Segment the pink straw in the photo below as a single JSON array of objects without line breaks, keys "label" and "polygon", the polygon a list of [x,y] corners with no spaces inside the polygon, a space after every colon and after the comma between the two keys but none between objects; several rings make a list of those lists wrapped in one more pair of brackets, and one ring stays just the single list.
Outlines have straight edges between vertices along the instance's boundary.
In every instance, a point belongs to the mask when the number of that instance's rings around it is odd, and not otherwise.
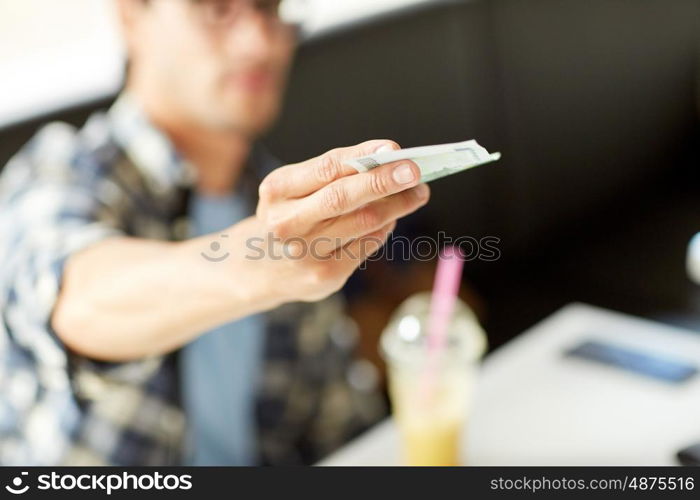
[{"label": "pink straw", "polygon": [[430,313],[428,323],[428,347],[432,358],[440,354],[446,348],[448,330],[460,286],[463,267],[463,261],[457,248],[451,246],[444,249],[439,259],[432,295]]},{"label": "pink straw", "polygon": [[440,356],[447,346],[448,331],[452,317],[459,290],[463,266],[463,261],[457,248],[453,247],[446,247],[442,252],[439,258],[434,284],[428,321],[428,350],[427,363],[422,379],[420,391],[420,398],[424,406],[429,406],[432,402],[437,369]]}]

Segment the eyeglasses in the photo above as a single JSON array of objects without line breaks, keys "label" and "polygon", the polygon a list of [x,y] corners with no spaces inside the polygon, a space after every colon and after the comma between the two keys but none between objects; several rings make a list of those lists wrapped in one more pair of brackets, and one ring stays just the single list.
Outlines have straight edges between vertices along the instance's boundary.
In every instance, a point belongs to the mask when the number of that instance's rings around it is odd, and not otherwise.
[{"label": "eyeglasses", "polygon": [[279,27],[300,24],[301,20],[299,6],[303,3],[298,1],[290,11],[289,4],[291,0],[189,0],[198,12],[203,22],[213,28],[229,28],[237,22],[248,7],[264,18],[272,26]]}]

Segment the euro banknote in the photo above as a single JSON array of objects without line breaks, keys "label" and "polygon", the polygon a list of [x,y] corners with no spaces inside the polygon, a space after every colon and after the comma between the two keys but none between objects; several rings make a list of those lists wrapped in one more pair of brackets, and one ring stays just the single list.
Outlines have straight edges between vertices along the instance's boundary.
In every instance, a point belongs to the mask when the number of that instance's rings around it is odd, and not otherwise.
[{"label": "euro banknote", "polygon": [[428,182],[491,162],[497,161],[501,157],[500,153],[490,153],[473,139],[463,142],[448,144],[417,147],[379,153],[345,161],[345,163],[360,172],[366,172],[384,164],[404,160],[411,160],[417,164],[421,172],[421,182]]}]

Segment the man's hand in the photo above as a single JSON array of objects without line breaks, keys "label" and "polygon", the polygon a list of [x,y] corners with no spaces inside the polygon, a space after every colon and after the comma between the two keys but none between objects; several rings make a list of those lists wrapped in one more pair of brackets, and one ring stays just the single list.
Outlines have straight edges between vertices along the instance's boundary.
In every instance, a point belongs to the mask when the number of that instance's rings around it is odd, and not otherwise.
[{"label": "man's hand", "polygon": [[261,285],[260,293],[279,303],[297,300],[310,301],[320,300],[341,288],[351,274],[368,257],[380,249],[395,226],[397,219],[413,212],[428,202],[430,192],[427,185],[419,184],[420,172],[415,163],[408,161],[387,164],[367,172],[359,173],[351,167],[344,165],[344,160],[371,154],[381,149],[399,149],[398,145],[390,141],[374,140],[352,147],[336,149],[311,160],[277,169],[264,179],[259,189],[260,200],[255,217],[234,228],[237,235],[231,242],[239,245],[244,234],[248,248],[256,248],[255,256],[247,252],[250,270],[256,273],[250,279]]}]

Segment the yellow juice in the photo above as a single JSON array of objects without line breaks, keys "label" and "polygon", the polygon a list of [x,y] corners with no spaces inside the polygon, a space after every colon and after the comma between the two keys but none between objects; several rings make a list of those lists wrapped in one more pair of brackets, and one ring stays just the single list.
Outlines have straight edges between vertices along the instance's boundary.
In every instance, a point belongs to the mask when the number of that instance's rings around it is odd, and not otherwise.
[{"label": "yellow juice", "polygon": [[400,435],[404,465],[417,466],[461,466],[460,448],[462,431],[467,417],[468,400],[470,381],[463,369],[455,371],[447,370],[429,386],[424,385],[421,371],[416,372],[393,368],[390,372],[390,390],[394,416]]},{"label": "yellow juice", "polygon": [[453,418],[451,419],[440,419],[430,422],[403,422],[399,421],[399,428],[403,450],[403,460],[406,466],[461,466],[460,455],[460,440],[463,423],[460,419]]}]

